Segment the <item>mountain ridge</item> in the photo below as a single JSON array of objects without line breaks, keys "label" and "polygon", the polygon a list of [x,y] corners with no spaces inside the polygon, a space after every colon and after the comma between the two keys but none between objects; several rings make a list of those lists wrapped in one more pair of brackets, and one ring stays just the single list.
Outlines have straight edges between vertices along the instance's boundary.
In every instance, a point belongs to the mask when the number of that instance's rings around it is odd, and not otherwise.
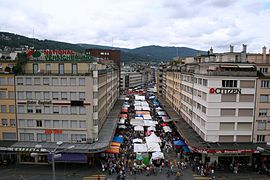
[{"label": "mountain ridge", "polygon": [[34,47],[37,49],[68,49],[73,50],[78,52],[82,52],[86,49],[90,48],[103,49],[116,49],[121,51],[121,60],[124,62],[130,62],[147,61],[145,62],[154,61],[165,61],[172,60],[175,56],[183,57],[194,56],[200,54],[205,54],[206,52],[201,50],[197,50],[192,48],[186,47],[165,46],[155,45],[151,45],[139,47],[131,49],[129,48],[113,47],[109,46],[92,44],[80,43],[75,44],[71,43],[44,39],[45,40],[40,40],[35,38],[31,38],[17,34],[6,32],[0,32],[0,49],[3,49],[4,47],[17,48],[24,46]]}]

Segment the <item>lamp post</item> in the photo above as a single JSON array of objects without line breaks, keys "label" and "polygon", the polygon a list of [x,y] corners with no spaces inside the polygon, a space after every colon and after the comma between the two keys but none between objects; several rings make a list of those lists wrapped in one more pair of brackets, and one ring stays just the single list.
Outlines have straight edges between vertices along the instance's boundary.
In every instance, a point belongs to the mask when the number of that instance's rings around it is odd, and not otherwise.
[{"label": "lamp post", "polygon": [[[60,153],[65,151],[68,150],[72,149],[76,146],[72,145],[62,150],[58,151],[57,152],[58,148],[64,143],[61,141],[59,141],[55,143],[58,145],[51,151],[50,151],[46,149],[44,150],[47,152],[50,154],[51,154],[52,158],[52,166],[53,180],[56,180],[55,169],[55,160],[56,158],[60,158],[61,156],[61,154]],[[42,147],[42,145],[38,144],[36,145],[35,146],[36,149],[41,149]],[[31,153],[31,156],[34,157],[38,156],[38,153]]]}]

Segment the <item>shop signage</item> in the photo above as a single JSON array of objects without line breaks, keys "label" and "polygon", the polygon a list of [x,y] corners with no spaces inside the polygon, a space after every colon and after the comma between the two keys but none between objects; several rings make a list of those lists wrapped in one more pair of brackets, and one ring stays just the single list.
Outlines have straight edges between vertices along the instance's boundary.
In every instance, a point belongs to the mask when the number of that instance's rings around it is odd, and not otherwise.
[{"label": "shop signage", "polygon": [[212,94],[241,94],[241,89],[235,88],[210,88],[209,93]]},{"label": "shop signage", "polygon": [[46,129],[45,132],[45,134],[62,134],[62,130],[60,129]]},{"label": "shop signage", "polygon": [[38,58],[42,57],[45,58],[41,60],[54,61],[62,61],[75,60],[80,61],[89,60],[93,60],[93,57],[88,54],[78,54],[72,50],[44,50],[42,51],[32,50],[27,53],[28,58],[29,57]]},{"label": "shop signage", "polygon": [[43,105],[52,104],[52,101],[48,100],[50,101],[42,100],[35,101],[33,100],[29,100],[25,103],[27,104],[38,105]]}]

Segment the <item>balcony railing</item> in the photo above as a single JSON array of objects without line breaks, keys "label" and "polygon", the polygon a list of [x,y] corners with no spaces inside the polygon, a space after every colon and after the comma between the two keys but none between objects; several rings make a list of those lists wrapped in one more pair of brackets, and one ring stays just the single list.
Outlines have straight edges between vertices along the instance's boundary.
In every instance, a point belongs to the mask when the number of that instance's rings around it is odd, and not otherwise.
[{"label": "balcony railing", "polygon": [[23,70],[22,72],[17,75],[35,75],[40,76],[45,75],[43,76],[52,75],[50,76],[55,75],[67,75],[71,76],[82,75],[88,75],[92,74],[92,70],[79,70],[75,72],[73,72],[70,70],[66,70],[62,72],[55,70],[54,71],[50,70],[44,71],[46,70],[40,70],[36,71],[30,70]]},{"label": "balcony railing", "polygon": [[207,71],[207,75],[212,76],[235,76],[246,77],[244,76],[252,77],[257,76],[257,71]]}]

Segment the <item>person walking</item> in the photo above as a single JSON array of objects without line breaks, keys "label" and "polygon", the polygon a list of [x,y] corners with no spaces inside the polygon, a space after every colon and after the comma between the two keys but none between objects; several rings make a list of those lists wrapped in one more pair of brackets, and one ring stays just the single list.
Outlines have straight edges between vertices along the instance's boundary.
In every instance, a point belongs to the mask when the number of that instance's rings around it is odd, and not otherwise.
[{"label": "person walking", "polygon": [[175,180],[180,180],[181,173],[179,172],[181,171],[177,171],[175,176]]}]

